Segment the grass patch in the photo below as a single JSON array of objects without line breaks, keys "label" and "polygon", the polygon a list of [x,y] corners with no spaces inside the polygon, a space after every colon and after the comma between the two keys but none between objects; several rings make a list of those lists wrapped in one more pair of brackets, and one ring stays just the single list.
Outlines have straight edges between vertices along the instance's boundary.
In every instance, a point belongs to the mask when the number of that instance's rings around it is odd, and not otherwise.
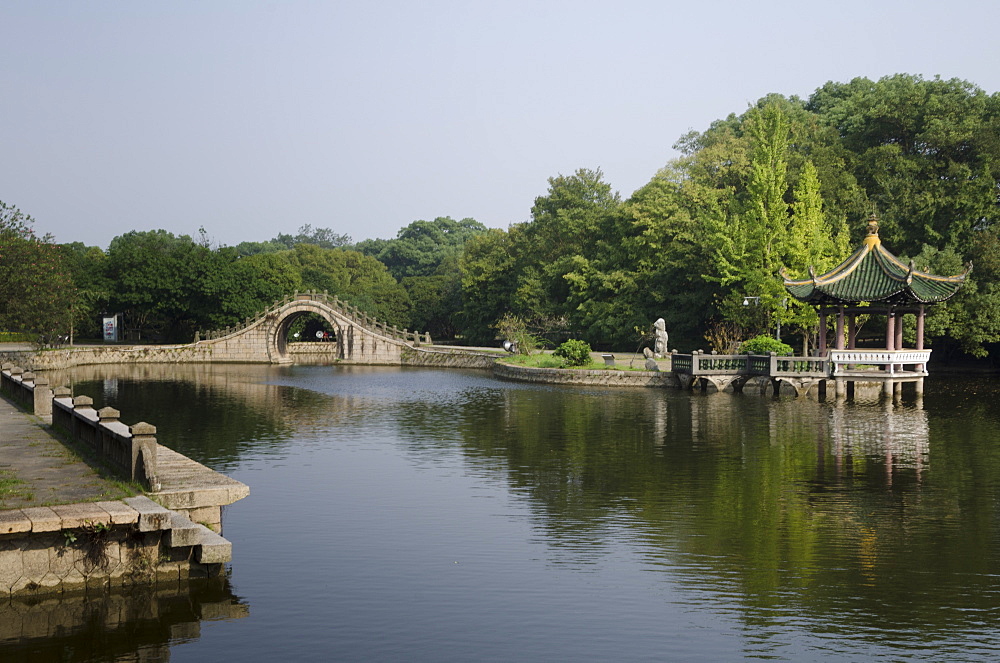
[{"label": "grass patch", "polygon": [[503,359],[502,363],[533,368],[563,368],[573,370],[597,370],[620,371],[646,371],[644,365],[630,367],[626,362],[612,367],[606,366],[603,361],[592,361],[587,364],[579,366],[569,366],[564,358],[557,357],[548,353],[540,353],[529,355],[509,355]]},{"label": "grass patch", "polygon": [[30,501],[35,497],[27,488],[25,482],[19,479],[9,470],[0,470],[0,508],[6,508],[6,500]]},{"label": "grass patch", "polygon": [[107,486],[100,496],[89,501],[116,500],[144,494],[144,488],[137,482],[124,480],[116,470],[108,465],[95,453],[89,448],[72,440],[68,434],[60,428],[52,426],[48,429],[61,440],[65,449],[65,455],[69,461],[78,460],[88,465]]},{"label": "grass patch", "polygon": [[36,337],[32,334],[4,331],[0,331],[0,342],[17,342],[21,343],[34,341]]}]

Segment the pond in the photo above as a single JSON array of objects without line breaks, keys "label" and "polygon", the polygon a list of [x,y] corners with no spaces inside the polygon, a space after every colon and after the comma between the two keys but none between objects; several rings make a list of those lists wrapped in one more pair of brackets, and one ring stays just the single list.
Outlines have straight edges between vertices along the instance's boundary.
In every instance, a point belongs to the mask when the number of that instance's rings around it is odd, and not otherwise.
[{"label": "pond", "polygon": [[227,586],[211,590],[211,606],[222,600],[244,608],[236,613],[196,607],[183,630],[144,621],[138,637],[106,637],[98,627],[74,639],[0,643],[34,661],[175,660],[555,661],[568,660],[995,660],[1000,654],[1000,474],[998,384],[929,378],[923,401],[833,403],[744,395],[549,387],[497,381],[484,371],[368,367],[148,366],[83,368],[51,378],[120,410],[124,421],[154,423],[160,442],[250,485],[251,496],[225,509],[224,532],[235,548]]}]

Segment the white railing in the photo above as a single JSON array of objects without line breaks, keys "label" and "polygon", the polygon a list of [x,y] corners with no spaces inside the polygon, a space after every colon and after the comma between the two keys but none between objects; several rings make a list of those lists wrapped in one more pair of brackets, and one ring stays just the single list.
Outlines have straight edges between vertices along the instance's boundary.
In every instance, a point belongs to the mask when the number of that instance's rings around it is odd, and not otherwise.
[{"label": "white railing", "polygon": [[894,374],[898,371],[902,371],[904,366],[914,366],[913,370],[917,372],[926,373],[926,365],[930,359],[931,350],[902,350],[896,351],[865,349],[856,349],[852,350],[830,350],[830,359],[833,369],[832,373],[834,377],[839,375],[854,374],[865,371],[865,367],[880,367],[885,373]]}]

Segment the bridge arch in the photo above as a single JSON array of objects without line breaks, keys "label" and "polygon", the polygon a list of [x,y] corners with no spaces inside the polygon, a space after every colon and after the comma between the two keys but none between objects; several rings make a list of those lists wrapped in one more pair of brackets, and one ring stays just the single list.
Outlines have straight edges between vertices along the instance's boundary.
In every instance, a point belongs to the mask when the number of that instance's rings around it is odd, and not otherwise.
[{"label": "bridge arch", "polygon": [[333,341],[325,344],[325,348],[331,359],[345,359],[344,349],[345,327],[329,307],[323,305],[319,302],[309,300],[296,302],[294,306],[287,307],[280,313],[269,327],[267,335],[268,343],[268,356],[274,361],[281,364],[292,360],[289,351],[289,331],[293,323],[303,316],[314,315],[323,320],[334,332],[335,337]]}]

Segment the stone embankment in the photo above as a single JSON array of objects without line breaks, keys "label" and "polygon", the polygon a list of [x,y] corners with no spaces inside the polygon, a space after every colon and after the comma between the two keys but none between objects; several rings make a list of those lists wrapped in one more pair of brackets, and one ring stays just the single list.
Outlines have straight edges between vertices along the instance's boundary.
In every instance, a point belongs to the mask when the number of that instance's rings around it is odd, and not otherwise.
[{"label": "stone embankment", "polygon": [[[232,555],[232,544],[221,536],[221,507],[249,495],[249,487],[156,443],[154,426],[141,422],[130,427],[119,421],[119,413],[110,407],[95,411],[89,397],[70,397],[65,388],[50,389],[44,379],[5,364],[0,372],[0,391],[8,399],[19,404],[65,436],[125,480],[142,486],[148,494],[116,500],[68,503],[47,493],[48,504],[34,503],[29,495],[22,498],[20,507],[0,510],[0,595],[25,596],[117,586],[182,581],[190,578],[219,576]],[[29,435],[15,436],[5,432],[3,439],[5,465],[17,467],[13,461],[36,453]],[[74,480],[67,467],[65,491],[71,501],[79,498],[72,492]],[[7,400],[0,400],[6,418],[18,414]],[[50,465],[64,464],[52,458]]]},{"label": "stone embankment", "polygon": [[524,382],[563,385],[608,387],[649,388],[679,387],[680,385],[675,375],[668,371],[643,371],[540,368],[518,366],[497,362],[493,368],[494,375],[499,378]]}]

